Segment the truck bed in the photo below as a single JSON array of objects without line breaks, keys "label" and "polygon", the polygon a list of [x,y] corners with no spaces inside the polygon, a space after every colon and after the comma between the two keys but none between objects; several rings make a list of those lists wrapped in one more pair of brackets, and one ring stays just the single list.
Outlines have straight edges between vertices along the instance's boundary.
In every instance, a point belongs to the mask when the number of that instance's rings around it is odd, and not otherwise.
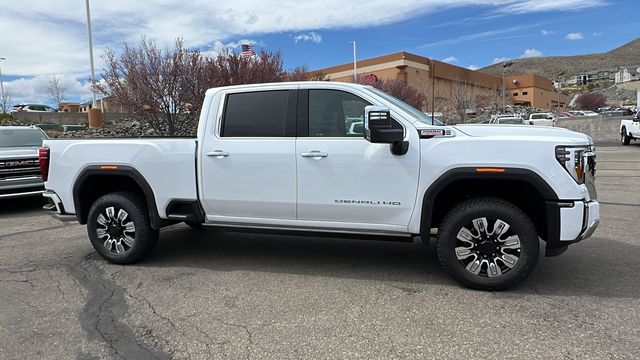
[{"label": "truck bed", "polygon": [[98,139],[46,140],[43,145],[50,148],[50,159],[49,180],[45,184],[45,189],[55,189],[65,206],[65,211],[71,214],[75,213],[73,197],[73,187],[79,175],[86,169],[92,166],[101,165],[127,166],[135,169],[143,176],[153,190],[158,211],[162,218],[165,214],[165,210],[170,199],[197,200],[196,179],[196,168],[195,155],[197,143],[195,138],[134,138],[128,139],[100,138]]}]

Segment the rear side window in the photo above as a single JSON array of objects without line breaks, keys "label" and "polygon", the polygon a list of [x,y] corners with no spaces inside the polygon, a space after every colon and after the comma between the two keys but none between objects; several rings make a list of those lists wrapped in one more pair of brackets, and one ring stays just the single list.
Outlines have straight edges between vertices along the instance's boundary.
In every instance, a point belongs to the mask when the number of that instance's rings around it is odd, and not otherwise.
[{"label": "rear side window", "polygon": [[230,94],[227,97],[221,131],[221,137],[286,137],[287,112],[289,100],[289,90],[273,91],[250,92]]}]

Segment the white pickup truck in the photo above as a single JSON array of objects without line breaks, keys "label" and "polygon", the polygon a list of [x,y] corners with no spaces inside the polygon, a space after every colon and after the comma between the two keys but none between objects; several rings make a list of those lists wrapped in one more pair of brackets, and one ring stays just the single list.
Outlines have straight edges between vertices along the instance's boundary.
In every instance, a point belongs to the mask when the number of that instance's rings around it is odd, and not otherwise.
[{"label": "white pickup truck", "polygon": [[632,119],[625,119],[621,120],[620,129],[620,138],[622,145],[629,145],[632,140],[640,140],[640,111],[638,111]]},{"label": "white pickup truck", "polygon": [[[412,240],[419,237],[428,244],[431,236],[437,236],[437,252],[444,269],[463,285],[478,289],[501,290],[517,285],[531,273],[538,259],[540,238],[546,242],[546,256],[555,256],[566,250],[568,245],[590,237],[599,223],[599,206],[594,185],[595,148],[588,136],[561,128],[481,125],[433,126],[429,117],[403,102],[373,87],[335,82],[294,82],[213,88],[206,92],[196,138],[160,138],[65,140],[47,140],[40,152],[47,197],[54,201],[58,215],[72,215],[82,224],[87,224],[88,235],[96,251],[111,263],[127,264],[141,260],[152,252],[163,226],[183,221],[192,227],[211,226],[305,234]],[[364,134],[350,133],[346,123],[355,116],[364,118]]]}]

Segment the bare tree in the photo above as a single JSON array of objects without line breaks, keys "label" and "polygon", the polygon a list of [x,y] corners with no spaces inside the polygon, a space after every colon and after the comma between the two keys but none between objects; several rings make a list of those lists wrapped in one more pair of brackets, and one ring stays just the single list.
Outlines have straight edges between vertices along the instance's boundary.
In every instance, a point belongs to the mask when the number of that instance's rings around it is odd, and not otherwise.
[{"label": "bare tree", "polygon": [[52,75],[50,79],[48,89],[47,87],[48,94],[51,100],[53,100],[56,104],[59,110],[60,105],[64,100],[66,91],[66,87],[60,84],[60,80],[57,75]]},{"label": "bare tree", "polygon": [[421,111],[425,105],[425,97],[417,88],[412,86],[401,80],[397,79],[378,80],[376,77],[357,75],[357,82],[361,84],[370,85],[387,93],[397,98],[402,100],[412,106]]},{"label": "bare tree", "polygon": [[241,84],[276,82],[303,78],[303,67],[289,72],[284,70],[282,54],[277,52],[260,51],[257,56],[248,58],[226,51],[209,58],[202,55],[200,51],[185,48],[181,39],[177,39],[173,47],[162,50],[153,42],[143,38],[139,46],[132,46],[126,43],[122,52],[118,55],[111,49],[104,56],[106,67],[102,74],[104,82],[97,87],[103,95],[112,97],[113,102],[138,119],[149,124],[158,135],[185,135],[195,133],[204,95],[208,88]]},{"label": "bare tree", "polygon": [[461,80],[457,78],[451,81],[451,94],[449,98],[450,107],[456,120],[462,123],[465,123],[467,119],[467,109],[473,109],[476,107],[477,89],[478,88],[477,84],[471,84],[466,80]]},{"label": "bare tree", "polygon": [[9,109],[12,99],[10,91],[5,88],[2,94],[0,94],[0,105],[2,113],[6,113],[11,110]]}]

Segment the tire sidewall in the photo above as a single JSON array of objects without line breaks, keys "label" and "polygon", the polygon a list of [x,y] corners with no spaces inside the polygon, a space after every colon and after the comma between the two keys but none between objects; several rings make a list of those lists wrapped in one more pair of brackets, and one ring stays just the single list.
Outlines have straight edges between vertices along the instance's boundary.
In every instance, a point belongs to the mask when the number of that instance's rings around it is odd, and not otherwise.
[{"label": "tire sidewall", "polygon": [[[94,202],[89,211],[87,221],[87,229],[90,240],[95,250],[104,258],[110,262],[120,264],[126,264],[138,262],[149,254],[154,247],[158,236],[157,230],[151,229],[148,213],[141,208],[142,199],[134,193],[111,193],[103,196]],[[99,214],[105,211],[106,208],[111,206],[122,209],[128,213],[128,217],[132,220],[135,226],[135,234],[133,246],[124,253],[115,253],[110,251],[104,247],[103,242],[97,235],[97,219]]]},{"label": "tire sidewall", "polygon": [[[528,276],[537,262],[539,255],[539,241],[535,228],[527,216],[514,206],[506,203],[487,201],[486,206],[482,206],[479,202],[475,202],[473,206],[462,207],[455,214],[455,218],[449,220],[438,241],[438,254],[442,262],[446,262],[449,271],[459,282],[468,287],[487,290],[501,290],[514,286]],[[507,272],[500,276],[492,278],[475,275],[470,272],[460,263],[455,254],[456,238],[459,231],[463,226],[468,228],[472,220],[486,216],[491,230],[496,217],[508,223],[513,231],[519,236],[521,247],[520,257],[516,265]],[[447,222],[446,218],[443,223]]]}]

